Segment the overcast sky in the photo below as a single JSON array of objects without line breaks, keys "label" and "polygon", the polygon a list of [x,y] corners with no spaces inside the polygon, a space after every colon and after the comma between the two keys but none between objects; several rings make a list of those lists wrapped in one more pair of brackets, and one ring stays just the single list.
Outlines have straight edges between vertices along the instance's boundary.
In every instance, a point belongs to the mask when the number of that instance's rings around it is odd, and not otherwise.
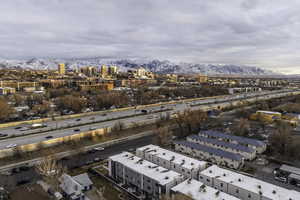
[{"label": "overcast sky", "polygon": [[0,6],[0,57],[16,59],[35,57],[56,57],[60,58],[83,57],[134,58],[142,57],[201,63],[219,63],[253,65],[260,66],[273,70],[288,73],[300,73],[300,0],[163,0],[12,0],[2,0]]}]

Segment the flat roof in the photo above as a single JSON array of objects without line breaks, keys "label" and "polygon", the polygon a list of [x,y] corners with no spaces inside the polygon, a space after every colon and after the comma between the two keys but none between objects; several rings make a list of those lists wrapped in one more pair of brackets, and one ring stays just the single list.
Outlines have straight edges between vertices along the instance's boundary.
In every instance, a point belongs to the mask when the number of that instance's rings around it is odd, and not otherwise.
[{"label": "flat roof", "polygon": [[140,158],[131,153],[127,152],[122,152],[122,153],[109,157],[112,161],[118,162],[134,171],[135,171],[148,177],[158,182],[162,185],[164,185],[174,180],[180,178],[184,177],[182,175],[178,173],[159,166],[155,164]]},{"label": "flat roof", "polygon": [[225,133],[224,133],[217,131],[209,130],[207,131],[200,131],[198,135],[204,135],[211,136],[219,138],[229,139],[242,143],[244,143],[256,146],[263,146],[267,145],[263,142],[259,140],[243,137],[232,135]]},{"label": "flat roof", "polygon": [[193,179],[189,179],[179,184],[171,189],[172,191],[176,192],[189,196],[194,200],[239,200],[239,199],[235,197],[220,191],[209,186],[204,185],[202,182],[197,181]]},{"label": "flat roof", "polygon": [[184,141],[178,141],[173,143],[177,144],[182,145],[187,147],[201,151],[210,153],[220,157],[223,157],[238,161],[242,161],[243,159],[243,157],[239,154],[229,152],[221,150],[222,149],[218,149],[211,147],[210,147],[196,143],[192,142]]},{"label": "flat roof", "polygon": [[215,165],[212,166],[200,172],[200,174],[213,178],[217,179],[235,186],[235,187],[243,189],[253,193],[260,194],[263,196],[273,200],[298,200],[300,196],[300,193],[293,190],[286,189],[266,182],[262,181],[258,179],[241,174],[238,173],[233,171],[221,168]]},{"label": "flat roof", "polygon": [[184,155],[171,151],[167,150],[155,145],[149,144],[151,145],[144,146],[137,149],[137,151],[143,151],[149,154],[151,154],[166,160],[170,161],[175,164],[181,165],[183,167],[187,169],[202,169],[206,167],[207,163],[206,161],[202,161],[194,159]]},{"label": "flat roof", "polygon": [[300,168],[295,167],[283,164],[282,166],[281,164],[280,170],[292,173],[299,175],[300,175]]},{"label": "flat roof", "polygon": [[212,144],[222,146],[233,149],[238,150],[243,152],[252,153],[256,151],[252,148],[247,147],[243,145],[236,144],[222,141],[221,140],[213,139],[196,135],[192,135],[187,138],[190,138],[196,140],[201,141]]},{"label": "flat roof", "polygon": [[281,116],[281,113],[280,112],[266,111],[262,110],[258,110],[257,113],[271,114],[280,114]]}]

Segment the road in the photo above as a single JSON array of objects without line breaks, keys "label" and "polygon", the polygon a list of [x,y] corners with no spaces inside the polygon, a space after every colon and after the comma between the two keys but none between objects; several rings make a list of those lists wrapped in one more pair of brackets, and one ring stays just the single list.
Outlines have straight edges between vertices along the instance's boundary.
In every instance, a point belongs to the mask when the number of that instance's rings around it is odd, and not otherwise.
[{"label": "road", "polygon": [[[89,161],[96,159],[94,158],[106,159],[110,156],[117,154],[123,151],[127,151],[131,149],[135,149],[152,143],[152,136],[148,136],[140,138],[133,140],[127,141],[123,143],[116,144],[106,148],[102,151],[80,154],[81,155],[72,156],[72,158],[62,160],[64,166],[69,168],[73,168],[80,167],[84,165]],[[34,168],[30,168],[26,170],[13,173],[10,175],[0,175],[0,187],[4,187],[9,189],[13,189],[18,185],[23,183],[34,182],[40,179],[40,177],[37,173]]]},{"label": "road", "polygon": [[[132,109],[123,111],[109,112],[99,115],[92,115],[84,117],[62,120],[56,122],[54,121],[44,122],[48,127],[33,130],[29,129],[29,130],[22,131],[16,127],[12,127],[0,129],[0,133],[12,136],[20,136],[0,140],[0,150],[3,149],[9,148],[10,145],[21,145],[38,143],[50,139],[68,136],[93,129],[99,129],[113,126],[118,120],[128,126],[135,123],[153,123],[159,116],[161,114],[165,115],[167,113],[171,114],[183,111],[187,109],[195,110],[200,109],[206,110],[217,109],[225,105],[229,106],[234,101],[238,102],[242,100],[255,101],[280,97],[299,91],[294,89],[295,90],[284,90],[267,92],[247,93],[245,94],[231,95],[209,98],[198,99],[193,101],[181,101],[173,102],[167,105],[158,105],[145,108],[148,112],[144,115],[138,115],[142,113],[141,109]],[[31,134],[34,132],[41,132],[43,133]],[[60,130],[55,130],[57,126]],[[92,124],[85,125],[90,122]],[[76,125],[76,127],[69,128]],[[31,125],[26,125],[27,127]],[[169,111],[162,111],[167,110]],[[161,113],[154,113],[159,112]]]}]

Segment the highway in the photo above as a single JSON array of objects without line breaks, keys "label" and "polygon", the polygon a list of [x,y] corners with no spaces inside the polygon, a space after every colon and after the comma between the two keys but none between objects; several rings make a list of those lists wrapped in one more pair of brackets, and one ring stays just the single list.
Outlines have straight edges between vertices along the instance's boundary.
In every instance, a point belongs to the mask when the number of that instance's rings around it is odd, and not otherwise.
[{"label": "highway", "polygon": [[[48,127],[42,128],[25,130],[21,131],[25,127],[30,127],[30,125],[23,125],[21,129],[14,127],[0,129],[0,134],[6,134],[15,136],[19,135],[19,137],[14,137],[0,140],[0,150],[8,148],[11,146],[21,145],[37,143],[51,139],[69,136],[91,130],[112,127],[118,120],[128,126],[131,124],[140,123],[153,123],[161,114],[165,115],[167,112],[170,114],[181,112],[187,109],[196,110],[200,109],[207,110],[216,109],[225,105],[229,106],[232,102],[245,100],[250,101],[256,101],[274,98],[281,97],[297,93],[300,93],[300,90],[293,90],[280,90],[268,92],[249,93],[234,95],[229,95],[217,97],[212,97],[193,100],[185,100],[173,102],[164,105],[160,104],[151,106],[145,108],[133,109],[111,112],[99,115],[92,115],[79,118],[68,119],[64,120],[44,122]],[[147,110],[147,114],[143,113],[142,110]],[[43,133],[32,134],[35,132],[41,132]],[[54,129],[59,128],[59,131]]]},{"label": "highway", "polygon": [[[104,151],[89,152],[70,157],[69,159],[63,159],[62,161],[64,166],[70,168],[82,167],[88,162],[92,161],[96,158],[100,158],[101,160],[106,159],[110,156],[120,153],[124,151],[129,151],[152,143],[152,136],[148,136],[140,138],[134,140],[130,140],[123,143],[119,143],[105,148]],[[21,183],[34,182],[40,179],[40,177],[34,168],[29,169],[24,171],[17,172],[10,175],[0,175],[0,187],[4,187],[9,189],[13,189],[17,185]]]}]

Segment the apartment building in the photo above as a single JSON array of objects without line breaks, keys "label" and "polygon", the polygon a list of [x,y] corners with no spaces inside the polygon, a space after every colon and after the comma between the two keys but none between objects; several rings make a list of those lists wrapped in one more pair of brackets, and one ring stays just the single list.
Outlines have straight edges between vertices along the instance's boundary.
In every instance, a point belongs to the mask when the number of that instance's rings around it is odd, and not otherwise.
[{"label": "apartment building", "polygon": [[160,146],[152,145],[152,144],[137,149],[136,154],[137,156],[154,163],[158,165],[167,169],[172,170],[183,175],[187,178],[191,178],[198,179],[200,171],[204,170],[207,166],[207,162],[194,159],[184,155],[171,151],[158,147]]},{"label": "apartment building", "polygon": [[125,152],[109,157],[109,175],[114,179],[126,185],[137,192],[144,194],[146,198],[153,199],[159,199],[163,193],[169,196],[171,188],[180,183],[184,181],[184,176],[178,173],[159,166],[134,155],[128,152]]},{"label": "apartment building", "polygon": [[244,159],[241,155],[233,153],[210,147],[192,142],[186,141],[177,141],[179,142],[174,142],[176,151],[179,152],[187,154],[193,157],[209,161],[219,165],[221,165],[232,168],[237,169],[242,166],[244,165]]},{"label": "apartment building", "polygon": [[188,141],[204,145],[211,147],[238,154],[242,155],[245,159],[246,160],[251,160],[255,159],[256,155],[256,151],[252,148],[246,146],[233,143],[226,142],[221,140],[204,137],[196,135],[192,135],[188,137],[187,136],[187,141]]},{"label": "apartment building", "polygon": [[202,171],[200,174],[199,180],[204,183],[204,184],[231,195],[244,200],[298,200],[300,196],[300,193],[293,190],[286,189],[263,181],[259,180],[255,178],[240,174],[236,172],[229,170],[221,168],[215,165],[214,165]]},{"label": "apartment building", "polygon": [[193,179],[188,179],[181,183],[171,189],[171,199],[175,199],[173,198],[178,194],[189,197],[193,200],[239,200],[239,199],[233,196],[228,194],[209,186],[207,186],[201,182]]},{"label": "apartment building", "polygon": [[266,150],[267,146],[265,143],[259,140],[243,137],[232,135],[231,135],[217,131],[207,130],[209,131],[200,131],[198,134],[199,136],[206,137],[223,141],[229,142],[231,143],[243,145],[247,147],[250,147],[256,150],[256,154],[257,153],[261,154],[262,153]]}]

